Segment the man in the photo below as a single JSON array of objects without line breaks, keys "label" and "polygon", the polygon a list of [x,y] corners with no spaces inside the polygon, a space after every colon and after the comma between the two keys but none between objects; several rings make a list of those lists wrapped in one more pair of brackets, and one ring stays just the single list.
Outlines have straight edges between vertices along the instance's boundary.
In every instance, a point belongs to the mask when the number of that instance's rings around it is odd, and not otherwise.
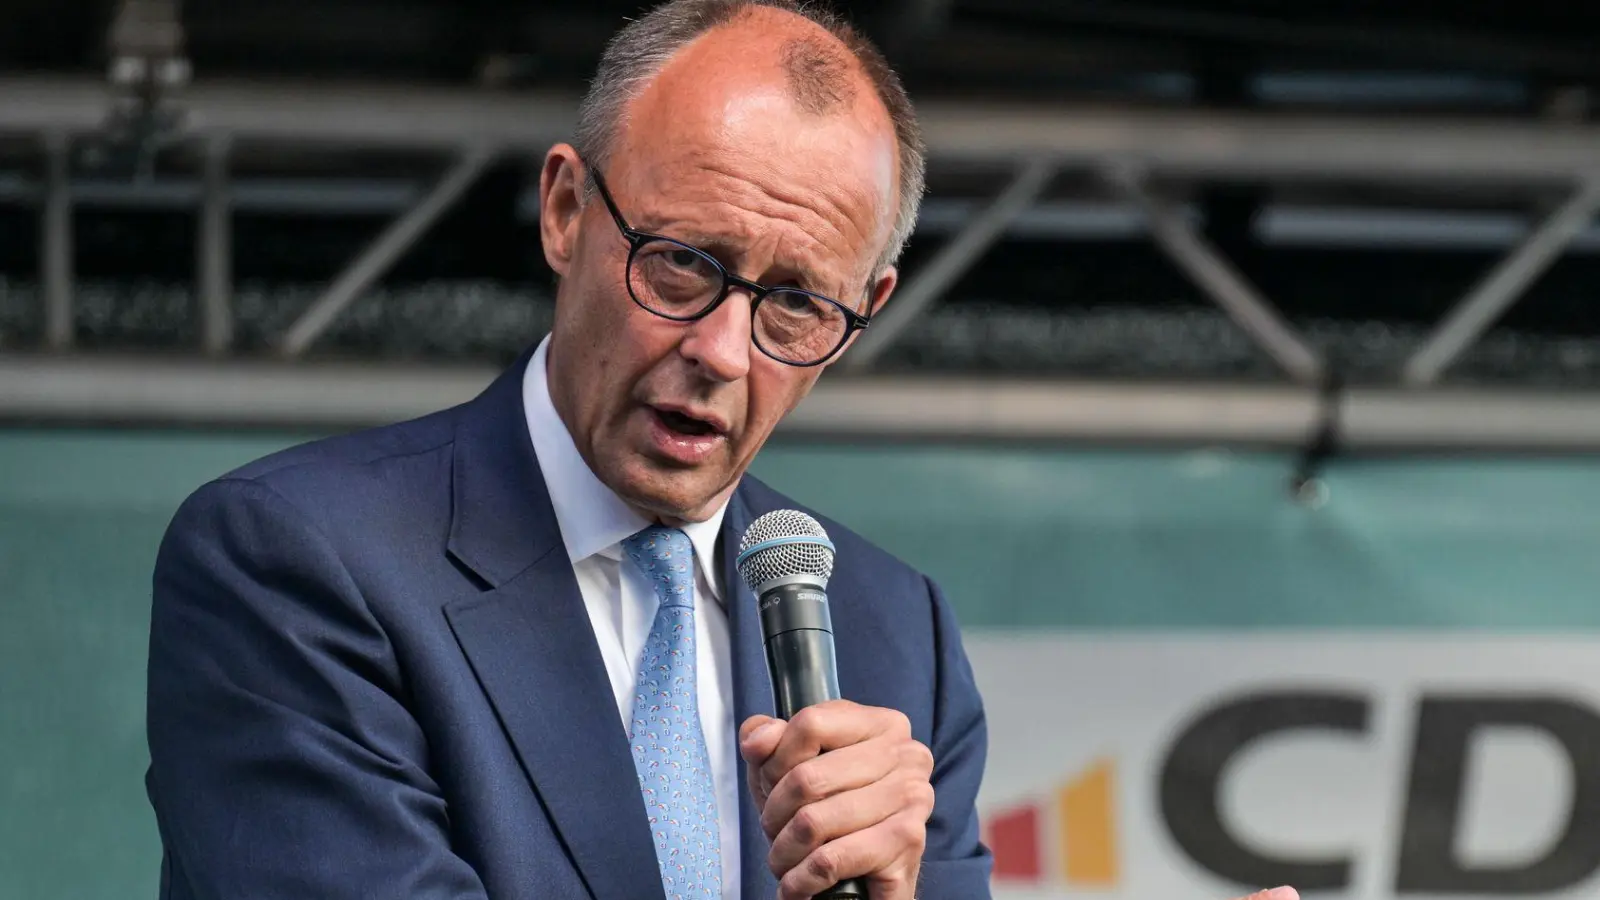
[{"label": "man", "polygon": [[540,177],[543,253],[560,280],[553,333],[475,401],[425,419],[289,450],[204,486],[176,514],[155,569],[150,672],[148,787],[165,847],[163,897],[716,898],[810,898],[845,878],[861,878],[875,900],[968,900],[988,896],[989,861],[974,812],[985,752],[984,715],[949,607],[928,580],[835,523],[825,523],[839,550],[831,586],[844,700],[775,720],[752,597],[731,566],[742,530],[765,511],[799,506],[743,474],[768,435],[889,296],[922,189],[921,149],[909,103],[880,56],[845,26],[784,1],[677,0],[630,25],[611,45],[581,113],[577,145],[551,148]]}]

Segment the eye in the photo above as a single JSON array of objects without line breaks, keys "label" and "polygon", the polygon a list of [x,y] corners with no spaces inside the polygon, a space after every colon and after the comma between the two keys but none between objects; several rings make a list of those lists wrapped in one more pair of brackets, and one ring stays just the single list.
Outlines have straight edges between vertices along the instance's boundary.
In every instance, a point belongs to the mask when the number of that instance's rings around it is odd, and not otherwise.
[{"label": "eye", "polygon": [[685,269],[703,269],[708,267],[705,259],[698,254],[685,248],[672,248],[665,254],[667,263],[675,267]]},{"label": "eye", "polygon": [[769,296],[768,302],[777,305],[783,312],[795,315],[815,315],[819,313],[817,307],[818,301],[808,295],[793,291],[778,291]]}]

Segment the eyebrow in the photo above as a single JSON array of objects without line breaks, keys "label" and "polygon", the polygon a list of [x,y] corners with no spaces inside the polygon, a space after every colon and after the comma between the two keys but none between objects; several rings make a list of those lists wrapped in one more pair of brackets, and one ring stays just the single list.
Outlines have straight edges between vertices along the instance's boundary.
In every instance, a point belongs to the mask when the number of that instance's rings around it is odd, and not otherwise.
[{"label": "eyebrow", "polygon": [[[734,268],[729,261],[744,249],[740,243],[726,237],[687,230],[680,233],[669,234],[654,232],[641,228],[639,230],[654,233],[692,246],[710,254],[732,272]],[[844,302],[842,298],[820,289],[826,282],[809,269],[784,267],[784,271],[793,272],[793,280],[802,288]]]}]

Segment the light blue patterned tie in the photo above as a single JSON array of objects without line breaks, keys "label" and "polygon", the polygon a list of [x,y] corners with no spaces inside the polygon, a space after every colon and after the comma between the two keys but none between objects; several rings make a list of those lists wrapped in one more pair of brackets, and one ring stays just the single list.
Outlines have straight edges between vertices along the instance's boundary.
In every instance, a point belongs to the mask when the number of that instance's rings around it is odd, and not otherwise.
[{"label": "light blue patterned tie", "polygon": [[625,552],[652,583],[660,604],[640,661],[630,732],[632,751],[656,848],[661,877],[669,900],[721,900],[720,829],[707,749],[697,708],[694,603],[694,553],[688,537],[678,529],[652,526],[623,541]]}]

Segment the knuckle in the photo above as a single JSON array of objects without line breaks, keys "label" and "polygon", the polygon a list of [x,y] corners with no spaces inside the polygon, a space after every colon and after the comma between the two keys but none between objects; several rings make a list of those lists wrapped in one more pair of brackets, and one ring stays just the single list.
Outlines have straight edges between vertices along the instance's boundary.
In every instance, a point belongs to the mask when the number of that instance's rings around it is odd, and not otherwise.
[{"label": "knuckle", "polygon": [[931,812],[934,804],[934,789],[930,783],[921,779],[908,779],[904,786],[902,794],[902,808],[920,812],[924,811]]},{"label": "knuckle", "polygon": [[803,846],[810,847],[818,843],[825,826],[820,815],[811,807],[805,807],[796,812],[790,821],[789,828],[794,839]]},{"label": "knuckle", "polygon": [[839,880],[842,869],[842,860],[838,852],[830,847],[822,847],[813,852],[808,858],[805,865],[808,873],[824,883],[830,884]]},{"label": "knuckle", "polygon": [[902,844],[912,848],[919,853],[923,849],[926,839],[926,829],[924,821],[912,816],[897,816],[893,826],[896,835]]},{"label": "knuckle", "polygon": [[826,797],[828,793],[828,781],[826,773],[815,761],[809,761],[794,768],[788,776],[792,783],[791,787],[802,803],[811,803]]},{"label": "knuckle", "polygon": [[811,706],[803,709],[796,713],[789,721],[789,727],[808,742],[813,740],[822,733],[824,726],[825,713],[819,706]]},{"label": "knuckle", "polygon": [[931,772],[934,765],[934,759],[931,750],[922,741],[910,740],[901,745],[900,753],[902,763],[907,767],[918,771]]},{"label": "knuckle", "polygon": [[891,709],[886,710],[889,729],[894,733],[907,736],[911,735],[912,729],[909,717],[900,710]]}]

